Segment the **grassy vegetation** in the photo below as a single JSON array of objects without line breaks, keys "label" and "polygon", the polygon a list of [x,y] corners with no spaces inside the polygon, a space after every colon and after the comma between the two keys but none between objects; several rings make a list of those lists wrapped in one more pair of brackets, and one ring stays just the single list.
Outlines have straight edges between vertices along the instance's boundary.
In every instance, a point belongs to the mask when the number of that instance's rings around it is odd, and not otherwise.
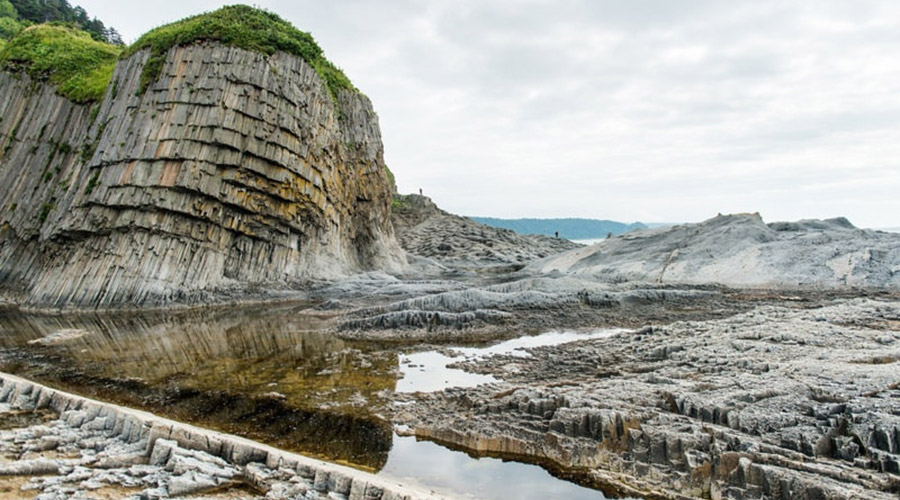
[{"label": "grassy vegetation", "polygon": [[392,194],[392,208],[397,209],[403,209],[407,208],[411,206],[408,195]]},{"label": "grassy vegetation", "polygon": [[100,100],[105,92],[110,81],[117,57],[121,49],[117,46],[93,40],[89,34],[73,28],[56,25],[37,25],[25,29],[10,40],[0,51],[0,68],[26,72],[35,79],[48,81],[56,86],[61,94],[76,102],[83,103]]},{"label": "grassy vegetation", "polygon": [[12,17],[4,17],[0,16],[0,39],[7,40],[21,32],[24,27],[23,24]]},{"label": "grassy vegetation", "polygon": [[83,7],[70,5],[68,0],[0,0],[0,16],[14,17],[27,24],[38,23],[59,22],[86,32],[94,39],[118,45],[122,45],[121,37],[114,28],[107,26],[101,21],[95,17],[91,19]]},{"label": "grassy vegetation", "polygon": [[30,23],[18,20],[18,13],[12,4],[7,0],[0,0],[0,50],[6,43],[6,41],[18,34]]},{"label": "grassy vegetation", "polygon": [[299,30],[273,13],[243,5],[225,6],[215,11],[187,18],[152,30],[141,37],[123,53],[121,57],[127,57],[142,49],[150,48],[151,56],[141,76],[141,93],[159,77],[169,49],[175,46],[191,44],[200,41],[213,41],[232,46],[269,55],[281,51],[301,57],[314,68],[326,83],[332,96],[335,100],[340,89],[356,90],[344,73],[325,58],[321,49],[310,34]]},{"label": "grassy vegetation", "polygon": [[388,182],[390,188],[392,193],[397,193],[397,188],[396,183],[394,175],[390,169],[385,164],[385,171],[387,176]]},{"label": "grassy vegetation", "polygon": [[18,17],[18,13],[12,3],[8,0],[0,0],[0,18],[11,18],[15,19]]}]

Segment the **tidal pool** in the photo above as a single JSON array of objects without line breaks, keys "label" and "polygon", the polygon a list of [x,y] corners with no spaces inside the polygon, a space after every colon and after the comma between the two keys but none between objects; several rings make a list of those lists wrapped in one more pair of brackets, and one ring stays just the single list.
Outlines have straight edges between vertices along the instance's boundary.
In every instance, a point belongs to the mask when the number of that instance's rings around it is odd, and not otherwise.
[{"label": "tidal pool", "polygon": [[547,499],[594,500],[605,498],[599,491],[557,478],[539,466],[488,457],[474,458],[465,453],[455,451],[427,441],[417,441],[415,437],[405,437],[395,436],[393,446],[388,461],[379,474],[403,481],[423,485],[438,493],[450,494],[457,497],[485,500],[543,500]]},{"label": "tidal pool", "polygon": [[394,435],[389,416],[394,392],[430,391],[496,381],[491,377],[448,367],[454,362],[497,354],[527,355],[525,348],[615,334],[611,329],[592,333],[554,332],[532,337],[522,337],[484,347],[459,346],[414,353],[411,347],[342,340],[327,332],[328,317],[305,303],[252,307],[135,314],[33,315],[11,310],[0,311],[0,369],[76,393],[143,409],[171,418],[255,439],[275,446],[413,482],[432,489],[472,498],[603,498],[602,493],[553,477],[538,466],[491,458],[478,458],[428,442]]},{"label": "tidal pool", "polygon": [[386,462],[392,435],[392,425],[381,415],[397,382],[398,353],[359,343],[348,343],[322,331],[326,321],[310,313],[308,303],[267,307],[121,315],[44,316],[7,311],[0,316],[0,369],[91,397],[137,407],[176,419],[244,436],[295,451],[375,471]]},{"label": "tidal pool", "polygon": [[518,337],[491,345],[479,347],[454,347],[442,349],[442,352],[428,351],[400,355],[400,369],[403,376],[397,382],[395,391],[404,393],[419,392],[433,392],[452,387],[471,387],[487,383],[498,382],[493,376],[467,372],[451,365],[460,361],[484,358],[493,355],[528,356],[527,348],[557,345],[574,341],[609,337],[623,331],[620,329],[602,329],[586,333],[571,331],[552,331],[538,335]]}]

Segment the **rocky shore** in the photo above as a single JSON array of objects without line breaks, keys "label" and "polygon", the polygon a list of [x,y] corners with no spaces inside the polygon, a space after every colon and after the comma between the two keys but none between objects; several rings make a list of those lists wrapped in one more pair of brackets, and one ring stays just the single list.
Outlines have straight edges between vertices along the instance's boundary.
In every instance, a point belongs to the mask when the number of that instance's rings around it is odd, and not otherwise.
[{"label": "rocky shore", "polygon": [[702,222],[629,233],[608,239],[590,247],[562,253],[530,265],[530,271],[538,274],[556,272],[604,282],[631,282],[720,284],[736,288],[782,289],[859,289],[900,288],[900,234],[858,228],[845,218],[765,223],[759,214],[720,215]]},{"label": "rocky shore", "polygon": [[[453,367],[492,377],[496,382],[480,386],[410,394],[378,389],[378,417],[410,434],[471,452],[535,463],[613,493],[646,498],[812,499],[895,498],[900,488],[900,294],[892,284],[893,253],[865,245],[891,245],[893,236],[858,230],[836,221],[789,226],[764,224],[750,216],[720,217],[691,228],[691,238],[653,245],[684,233],[684,228],[619,237],[592,247],[569,249],[566,241],[482,233],[480,225],[445,214],[420,196],[395,212],[394,224],[412,263],[404,276],[371,271],[342,280],[316,283],[303,293],[309,302],[284,309],[278,317],[260,310],[253,313],[278,333],[294,321],[300,330],[314,329],[321,341],[377,344],[378,356],[354,354],[354,347],[329,348],[327,359],[346,358],[348,367],[380,366],[400,353],[428,349],[448,353],[462,341],[486,342],[556,329],[626,328],[616,336],[530,349],[528,353],[459,359]],[[842,275],[854,279],[870,276],[873,286],[850,286],[823,271],[817,285],[752,287],[729,281],[706,283],[612,277],[589,266],[543,270],[549,263],[621,261],[668,262],[668,269],[704,269],[713,235],[746,234],[748,227],[762,233],[789,231],[773,240],[753,238],[740,244],[770,257],[758,261],[790,272],[803,272],[799,264],[771,257],[799,253],[813,240],[848,255],[872,255]],[[293,343],[311,342],[306,333],[261,335],[262,323],[243,324],[237,311],[222,326],[202,316],[195,320],[209,335],[188,334],[208,346],[234,345],[248,361],[258,355],[244,343],[272,344],[279,353]],[[69,408],[56,408],[62,419],[37,435],[75,436],[64,456],[85,461],[80,449],[143,454],[151,467],[152,446],[128,440],[91,445],[95,437],[67,427]],[[231,457],[199,448],[224,461],[221,488],[250,488],[249,498],[276,494],[247,480],[256,470]],[[60,343],[73,353],[100,341],[89,333],[71,339],[58,332],[68,322],[44,318],[35,332],[35,342]],[[26,438],[7,430],[2,441],[16,461],[3,465],[13,471],[37,456],[14,444]],[[157,463],[152,480],[136,485],[136,493],[166,488],[176,467]],[[133,342],[115,333],[114,322],[99,317],[97,331],[117,346]],[[352,405],[330,403],[326,413],[365,404],[372,391],[354,389]],[[39,351],[32,359],[20,348],[6,362],[48,366]],[[136,384],[155,394],[146,380],[113,379],[107,381],[122,390]],[[39,480],[16,475],[16,487],[53,489]],[[198,371],[192,357],[185,355],[185,373]],[[315,491],[291,474],[284,481]],[[385,364],[383,375],[388,386],[395,370]],[[265,406],[272,389],[252,399]],[[456,239],[432,230],[437,226],[456,233]],[[171,346],[162,336],[150,344]],[[475,249],[490,242],[492,253]],[[810,263],[808,269],[832,269]],[[198,451],[180,440],[179,447]]]},{"label": "rocky shore", "polygon": [[44,500],[79,498],[125,498],[132,500],[191,498],[270,499],[302,498],[313,499],[436,499],[435,495],[351,469],[285,452],[234,436],[227,435],[160,418],[147,413],[87,399],[48,388],[11,375],[0,373],[0,499],[33,498]]},{"label": "rocky shore", "polygon": [[[386,470],[396,431],[482,454],[534,463],[612,493],[653,499],[818,500],[899,498],[900,488],[900,235],[858,228],[844,218],[765,223],[758,214],[719,215],[706,221],[624,234],[587,247],[563,239],[515,234],[445,212],[423,195],[400,195],[386,166],[376,109],[322,53],[311,37],[269,12],[236,5],[153,30],[121,55],[103,95],[85,103],[65,97],[46,71],[29,71],[17,60],[0,68],[0,454],[0,500],[82,498],[143,500],[177,498],[427,499],[438,494],[244,439],[48,388],[45,384],[265,441],[272,445],[372,470]],[[399,389],[415,354],[456,358],[449,368],[487,383],[418,393]],[[459,354],[465,348],[563,329],[597,333],[591,339],[482,356]]]},{"label": "rocky shore", "polygon": [[496,356],[478,361],[461,361],[458,366],[503,380],[498,384],[419,395],[396,418],[421,436],[480,452],[507,454],[583,473],[602,483],[619,485],[627,492],[655,498],[821,499],[889,499],[900,493],[900,358],[900,301],[855,299],[813,309],[768,305],[723,319],[679,322],[642,328],[610,338],[532,349],[529,356]]},{"label": "rocky shore", "polygon": [[522,235],[506,229],[491,227],[440,209],[426,196],[414,195],[395,195],[391,218],[399,243],[409,254],[432,261],[445,271],[466,272],[486,274],[507,272],[520,269],[529,262],[583,246],[568,240],[538,235]]}]

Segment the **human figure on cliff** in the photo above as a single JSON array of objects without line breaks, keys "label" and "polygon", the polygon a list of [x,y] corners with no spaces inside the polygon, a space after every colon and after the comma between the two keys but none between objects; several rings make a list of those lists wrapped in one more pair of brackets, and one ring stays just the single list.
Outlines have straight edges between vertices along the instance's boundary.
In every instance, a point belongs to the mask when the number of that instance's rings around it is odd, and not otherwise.
[{"label": "human figure on cliff", "polygon": [[555,231],[555,238],[557,239],[559,238],[559,234],[558,231]]},{"label": "human figure on cliff", "polygon": [[419,193],[421,197],[423,195],[423,191],[422,188],[419,188]]}]

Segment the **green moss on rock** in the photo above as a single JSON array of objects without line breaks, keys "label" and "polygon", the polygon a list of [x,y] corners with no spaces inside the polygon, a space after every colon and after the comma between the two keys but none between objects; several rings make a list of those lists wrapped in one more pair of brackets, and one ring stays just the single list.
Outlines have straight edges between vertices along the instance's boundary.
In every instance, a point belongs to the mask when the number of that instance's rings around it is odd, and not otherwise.
[{"label": "green moss on rock", "polygon": [[120,49],[114,45],[93,40],[86,32],[68,27],[56,25],[37,25],[25,29],[9,41],[0,51],[0,68],[15,71],[24,71],[37,80],[47,81],[57,87],[59,93],[76,102],[82,103],[98,101],[102,98],[111,79],[112,74]]},{"label": "green moss on rock", "polygon": [[197,42],[212,41],[268,55],[280,51],[299,56],[314,68],[327,85],[332,97],[336,99],[339,89],[357,91],[342,71],[325,58],[322,50],[309,33],[301,31],[275,14],[244,5],[225,6],[215,11],[187,18],[152,30],[141,37],[123,53],[121,57],[128,57],[143,49],[150,49],[151,56],[142,73],[140,91],[144,92],[148,86],[159,78],[167,53],[172,47],[192,44]]},{"label": "green moss on rock", "polygon": [[397,193],[397,189],[395,177],[392,171],[385,164],[385,171],[390,189],[392,194]]}]

